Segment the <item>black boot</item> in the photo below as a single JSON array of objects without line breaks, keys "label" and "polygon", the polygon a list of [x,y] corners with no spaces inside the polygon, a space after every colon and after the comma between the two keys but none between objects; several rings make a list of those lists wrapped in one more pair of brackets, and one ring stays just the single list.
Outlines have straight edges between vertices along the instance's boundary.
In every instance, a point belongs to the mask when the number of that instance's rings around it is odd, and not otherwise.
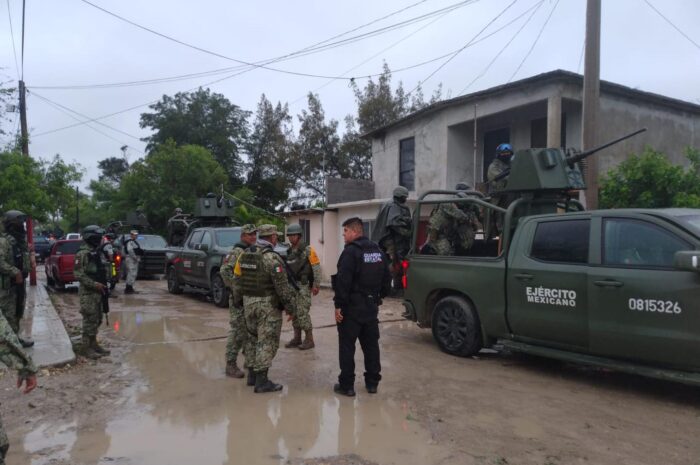
[{"label": "black boot", "polygon": [[256,382],[256,375],[253,369],[252,368],[248,368],[247,386],[255,386]]},{"label": "black boot", "polygon": [[34,346],[34,341],[26,339],[24,339],[20,337],[18,337],[19,341],[23,348],[29,348]]},{"label": "black boot", "polygon": [[338,383],[337,382],[334,386],[334,392],[338,394],[344,395],[350,397],[354,397],[356,394],[354,390],[354,387],[345,387]]},{"label": "black boot", "polygon": [[125,288],[124,294],[134,294],[135,292],[132,286],[127,284]]},{"label": "black boot", "polygon": [[257,393],[263,393],[279,391],[283,389],[283,386],[275,383],[268,379],[267,375],[269,370],[265,369],[256,373],[256,378],[254,392]]}]

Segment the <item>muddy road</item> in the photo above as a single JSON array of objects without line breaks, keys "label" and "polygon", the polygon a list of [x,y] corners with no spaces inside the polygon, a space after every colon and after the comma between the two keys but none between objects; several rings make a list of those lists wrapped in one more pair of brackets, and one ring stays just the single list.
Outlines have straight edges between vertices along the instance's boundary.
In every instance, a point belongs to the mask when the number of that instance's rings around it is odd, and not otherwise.
[{"label": "muddy road", "polygon": [[[198,295],[169,296],[165,281],[138,281],[139,294],[111,300],[110,326],[100,334],[113,355],[95,362],[80,358],[75,365],[41,372],[37,391],[24,397],[13,388],[14,374],[2,377],[3,400],[2,413],[11,443],[7,464],[57,465],[100,464],[130,465],[313,464],[594,464],[700,464],[700,389],[633,376],[583,368],[528,356],[483,352],[478,357],[463,359],[440,353],[428,332],[400,319],[401,304],[393,300],[381,307],[383,381],[376,396],[365,393],[362,383],[359,345],[357,395],[355,399],[334,395],[331,388],[337,377],[337,339],[329,290],[314,298],[313,315],[317,348],[308,352],[281,348],[269,376],[286,387],[278,394],[254,394],[243,381],[224,377],[224,350],[229,314]],[[70,333],[80,326],[77,291],[72,289],[52,296]],[[291,326],[285,322],[282,342],[290,338]]]}]

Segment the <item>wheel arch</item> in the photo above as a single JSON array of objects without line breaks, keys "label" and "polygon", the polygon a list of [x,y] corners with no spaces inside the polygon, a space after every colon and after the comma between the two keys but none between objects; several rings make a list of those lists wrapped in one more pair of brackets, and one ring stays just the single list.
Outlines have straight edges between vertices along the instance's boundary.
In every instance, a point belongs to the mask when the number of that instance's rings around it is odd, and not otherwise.
[{"label": "wheel arch", "polygon": [[442,299],[449,296],[454,296],[464,299],[474,310],[478,319],[481,332],[482,345],[487,348],[495,343],[488,336],[483,323],[483,319],[479,313],[479,309],[473,300],[465,293],[454,289],[446,288],[432,290],[426,299],[425,306],[426,310],[425,317],[422,327],[432,328],[433,315],[436,304]]}]

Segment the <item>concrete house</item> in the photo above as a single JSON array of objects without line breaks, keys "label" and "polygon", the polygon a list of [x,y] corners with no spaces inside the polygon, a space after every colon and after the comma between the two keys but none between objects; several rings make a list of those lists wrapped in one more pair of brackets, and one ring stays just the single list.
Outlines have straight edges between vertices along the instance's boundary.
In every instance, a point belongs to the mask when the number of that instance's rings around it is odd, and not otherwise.
[{"label": "concrete house", "polygon": [[[335,272],[335,262],[342,248],[342,221],[353,216],[360,216],[370,228],[380,205],[390,199],[393,188],[401,184],[410,190],[409,204],[421,193],[431,189],[452,189],[457,182],[464,181],[475,186],[483,182],[497,145],[504,142],[512,143],[514,149],[536,147],[556,147],[581,149],[581,133],[583,76],[570,72],[557,70],[436,103],[365,135],[372,141],[373,193],[368,189],[352,190],[351,198],[344,198],[343,193],[347,189],[329,189],[328,207],[323,211],[312,213],[323,217],[323,248],[319,250],[327,264],[324,273],[329,276]],[[610,82],[600,81],[600,114],[598,142],[602,143],[646,126],[647,132],[600,152],[598,156],[600,173],[605,173],[633,153],[640,153],[646,144],[667,154],[674,164],[687,164],[682,152],[687,146],[700,147],[700,105],[638,90]],[[298,222],[298,216],[289,216],[288,222]],[[310,230],[311,243],[319,236]]]}]

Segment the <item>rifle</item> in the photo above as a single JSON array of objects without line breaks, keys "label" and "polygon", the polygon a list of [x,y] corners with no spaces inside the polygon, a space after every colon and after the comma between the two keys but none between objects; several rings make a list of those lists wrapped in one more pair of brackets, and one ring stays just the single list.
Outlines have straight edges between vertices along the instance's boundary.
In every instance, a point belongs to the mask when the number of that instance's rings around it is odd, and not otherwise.
[{"label": "rifle", "polygon": [[22,283],[14,283],[16,295],[16,303],[15,312],[18,320],[23,317],[25,308],[26,290],[25,281],[28,275],[28,271],[24,270],[23,251],[16,243],[13,247],[13,257],[15,266],[20,270],[24,279],[23,279]]}]

